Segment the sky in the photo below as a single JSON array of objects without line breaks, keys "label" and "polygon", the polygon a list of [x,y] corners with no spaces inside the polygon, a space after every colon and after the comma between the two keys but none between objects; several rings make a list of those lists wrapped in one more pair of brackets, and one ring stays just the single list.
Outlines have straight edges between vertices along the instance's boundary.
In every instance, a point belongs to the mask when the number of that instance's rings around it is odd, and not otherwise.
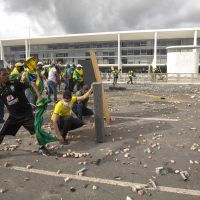
[{"label": "sky", "polygon": [[24,38],[42,36],[88,33],[103,32],[140,30],[155,29],[180,28],[185,28],[200,27],[200,0],[0,0],[0,39],[19,38]]}]

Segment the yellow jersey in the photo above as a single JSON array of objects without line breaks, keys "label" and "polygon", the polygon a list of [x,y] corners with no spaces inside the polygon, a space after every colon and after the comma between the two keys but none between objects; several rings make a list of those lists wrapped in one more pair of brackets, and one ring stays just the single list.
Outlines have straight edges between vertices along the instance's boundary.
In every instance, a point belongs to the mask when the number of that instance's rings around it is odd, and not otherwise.
[{"label": "yellow jersey", "polygon": [[[58,116],[63,117],[71,115],[72,111],[72,107],[73,107],[77,100],[77,97],[75,96],[74,95],[69,103],[67,102],[62,101],[64,100],[60,100],[56,105],[54,109],[53,114],[60,115]],[[52,117],[51,118],[52,120]]]}]

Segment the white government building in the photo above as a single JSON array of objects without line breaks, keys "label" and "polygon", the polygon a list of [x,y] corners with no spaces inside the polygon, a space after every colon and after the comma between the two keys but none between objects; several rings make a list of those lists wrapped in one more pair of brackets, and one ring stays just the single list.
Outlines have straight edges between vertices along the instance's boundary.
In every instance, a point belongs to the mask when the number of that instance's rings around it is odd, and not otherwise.
[{"label": "white government building", "polygon": [[19,39],[6,39],[0,40],[0,50],[1,60],[4,60],[4,65],[13,64],[21,60],[22,61],[31,56],[36,56],[41,61],[45,63],[58,62],[65,64],[67,63],[71,64],[73,63],[78,64],[80,60],[90,59],[90,50],[93,50],[96,54],[97,60],[101,71],[109,71],[111,66],[116,66],[124,72],[127,72],[130,68],[137,72],[146,72],[150,66],[160,68],[162,72],[173,73],[199,73],[199,54],[200,36],[200,28],[181,28],[179,29],[168,29],[146,30],[111,32],[80,34],[73,34],[58,36],[34,37]]}]

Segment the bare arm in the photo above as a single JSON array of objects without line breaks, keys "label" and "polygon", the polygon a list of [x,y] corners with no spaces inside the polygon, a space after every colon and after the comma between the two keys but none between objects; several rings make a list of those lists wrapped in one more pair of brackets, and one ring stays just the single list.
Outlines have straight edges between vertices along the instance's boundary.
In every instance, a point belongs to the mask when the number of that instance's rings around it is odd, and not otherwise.
[{"label": "bare arm", "polygon": [[86,93],[82,96],[78,96],[77,99],[77,101],[83,101],[88,98],[89,98],[89,97],[91,94],[93,90],[92,86],[87,92],[88,93]]},{"label": "bare arm", "polygon": [[[35,82],[30,82],[30,85],[33,89],[36,94],[36,95],[38,98],[42,98],[42,97],[38,89],[38,87]],[[21,77],[20,81],[21,83],[25,83],[26,81],[26,72],[24,72]]]},{"label": "bare arm", "polygon": [[62,136],[58,126],[58,122],[59,116],[57,114],[53,113],[52,120],[55,132],[56,136],[60,142],[61,143],[65,142],[64,141],[64,138]]},{"label": "bare arm", "polygon": [[31,85],[33,89],[36,94],[36,95],[38,98],[42,98],[42,97],[38,89],[38,87],[35,82],[31,82]]}]

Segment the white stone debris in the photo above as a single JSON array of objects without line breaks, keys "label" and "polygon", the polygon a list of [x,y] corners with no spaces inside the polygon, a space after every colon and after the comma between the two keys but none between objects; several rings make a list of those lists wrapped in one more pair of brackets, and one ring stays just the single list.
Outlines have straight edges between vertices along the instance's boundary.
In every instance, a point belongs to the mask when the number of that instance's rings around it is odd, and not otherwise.
[{"label": "white stone debris", "polygon": [[30,165],[27,165],[26,168],[29,169],[34,168]]},{"label": "white stone debris", "polygon": [[130,151],[130,149],[128,148],[124,148],[126,149],[123,149],[124,154],[125,153]]},{"label": "white stone debris", "polygon": [[5,164],[4,162],[4,167],[10,167],[11,165],[11,163],[6,162]]},{"label": "white stone debris", "polygon": [[68,157],[77,158],[85,157],[91,155],[89,153],[85,153],[73,152],[71,150],[67,150],[69,151],[65,153],[61,156],[64,158],[70,158]]},{"label": "white stone debris", "polygon": [[200,145],[196,143],[193,143],[193,144],[190,149],[194,151],[199,149]]},{"label": "white stone debris", "polygon": [[85,171],[87,171],[87,168],[83,167],[85,168],[81,168],[80,170],[76,171],[76,175],[81,176],[83,176]]},{"label": "white stone debris", "polygon": [[164,168],[165,167],[157,167],[155,170],[156,174],[159,175],[160,175],[162,171]]},{"label": "white stone debris", "polygon": [[26,177],[25,179],[24,177],[24,182],[26,182],[30,180],[30,179]]},{"label": "white stone debris", "polygon": [[93,185],[92,188],[93,190],[97,190],[98,187],[95,185]]},{"label": "white stone debris", "polygon": [[189,163],[193,165],[194,164],[193,160],[189,160]]},{"label": "white stone debris", "polygon": [[67,182],[71,180],[69,177],[65,177],[67,178],[64,178],[64,182]]},{"label": "white stone debris", "polygon": [[170,163],[175,164],[175,160],[170,160]]},{"label": "white stone debris", "polygon": [[130,196],[126,196],[126,200],[133,200]]},{"label": "white stone debris", "polygon": [[7,191],[8,190],[4,188],[0,188],[0,193],[6,193]]},{"label": "white stone debris", "polygon": [[189,174],[187,171],[181,171],[180,174],[183,180],[186,181],[188,180]]},{"label": "white stone debris", "polygon": [[146,153],[151,154],[152,152],[150,148],[146,148],[145,150],[144,148],[144,153]]},{"label": "white stone debris", "polygon": [[130,153],[125,153],[124,156],[126,158],[130,157]]}]

